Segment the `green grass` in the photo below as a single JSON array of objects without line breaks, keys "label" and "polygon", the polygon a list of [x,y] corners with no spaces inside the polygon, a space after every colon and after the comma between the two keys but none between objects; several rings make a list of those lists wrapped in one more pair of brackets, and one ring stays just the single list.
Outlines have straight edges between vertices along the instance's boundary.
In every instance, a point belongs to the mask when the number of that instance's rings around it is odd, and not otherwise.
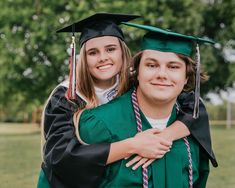
[{"label": "green grass", "polygon": [[[0,176],[1,188],[32,188],[36,187],[37,180],[40,167],[41,160],[40,153],[40,135],[37,128],[30,127],[31,131],[26,130],[28,126],[21,125],[20,134],[15,134],[13,130],[6,131],[6,127],[1,129],[2,124],[0,127]],[[213,144],[217,159],[219,163],[219,167],[215,168],[211,167],[211,171],[208,183],[206,188],[220,188],[224,187],[229,188],[235,188],[235,177],[234,179],[235,171],[235,128],[229,130],[225,129],[225,126],[213,126],[211,131],[213,139]],[[16,125],[18,130],[20,125]],[[10,129],[14,129],[10,125]],[[5,130],[4,134],[1,130]]]},{"label": "green grass", "polygon": [[0,176],[1,188],[32,188],[36,187],[37,180],[40,167],[41,156],[40,155],[40,134],[36,131],[30,131],[26,130],[26,126],[22,126],[21,134],[13,134],[14,130],[9,130],[9,133],[0,131]]},{"label": "green grass", "polygon": [[211,129],[212,136],[213,142],[213,147],[219,164],[220,165],[216,168],[211,167],[211,172],[210,174],[207,188],[220,188],[224,187],[229,188],[235,188],[235,177],[234,179],[235,171],[235,126],[231,129],[225,129],[225,126],[216,126]]}]

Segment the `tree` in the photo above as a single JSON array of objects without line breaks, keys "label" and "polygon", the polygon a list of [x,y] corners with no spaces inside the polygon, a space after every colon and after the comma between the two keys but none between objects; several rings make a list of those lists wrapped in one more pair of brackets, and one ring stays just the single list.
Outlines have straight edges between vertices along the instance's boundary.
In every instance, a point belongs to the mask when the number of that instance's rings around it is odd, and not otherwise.
[{"label": "tree", "polygon": [[[0,107],[6,114],[12,107],[19,110],[11,110],[11,112],[26,110],[31,111],[33,106],[42,106],[42,105],[53,88],[68,75],[68,55],[67,50],[70,44],[71,38],[71,34],[66,33],[56,34],[56,30],[83,18],[96,12],[117,12],[136,14],[144,16],[134,22],[153,25],[169,29],[186,34],[195,35],[211,38],[218,42],[219,48],[214,49],[211,47],[202,47],[202,64],[211,76],[211,80],[202,88],[202,92],[206,93],[211,90],[217,90],[230,85],[234,79],[234,72],[231,78],[230,73],[235,69],[233,65],[227,64],[222,50],[229,40],[234,40],[235,20],[235,10],[228,7],[234,7],[234,1],[230,0],[225,1],[219,0],[203,0],[199,1],[189,0],[156,0],[158,1],[146,0],[139,1],[133,0],[118,0],[114,1],[106,0],[92,0],[94,1],[80,0],[67,1],[61,0],[54,1],[36,0],[33,2],[29,0],[6,0],[0,2],[1,10],[0,15],[1,19],[0,24],[0,68]],[[140,38],[145,32],[132,28],[121,26],[125,32],[126,36],[126,40],[133,52],[137,51],[139,47]],[[16,104],[13,100],[17,100]]]}]

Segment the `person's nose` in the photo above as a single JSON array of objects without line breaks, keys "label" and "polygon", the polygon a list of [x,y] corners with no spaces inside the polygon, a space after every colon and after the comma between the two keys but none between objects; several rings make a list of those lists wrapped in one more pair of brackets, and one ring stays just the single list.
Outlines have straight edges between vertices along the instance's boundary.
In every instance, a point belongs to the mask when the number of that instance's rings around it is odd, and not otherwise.
[{"label": "person's nose", "polygon": [[106,52],[104,51],[102,51],[101,53],[100,51],[99,62],[103,63],[101,62],[104,62],[108,60],[108,56]]},{"label": "person's nose", "polygon": [[167,76],[167,68],[165,66],[161,66],[156,70],[156,74],[155,74],[157,78],[165,79]]}]

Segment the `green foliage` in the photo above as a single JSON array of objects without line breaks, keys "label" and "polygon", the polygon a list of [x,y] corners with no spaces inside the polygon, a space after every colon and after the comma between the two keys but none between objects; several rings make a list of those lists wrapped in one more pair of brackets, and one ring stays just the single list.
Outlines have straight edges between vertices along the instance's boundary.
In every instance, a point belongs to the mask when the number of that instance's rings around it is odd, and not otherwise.
[{"label": "green foliage", "polygon": [[[227,86],[231,86],[235,79],[235,64],[229,64],[225,59],[222,51],[229,41],[234,41],[235,21],[235,9],[230,8],[235,6],[235,2],[232,0],[197,1],[191,0],[160,0],[156,1],[150,0],[143,0],[139,1],[133,0],[118,0],[114,1],[106,0],[75,0],[67,1],[61,0],[53,1],[37,0],[33,1],[27,0],[6,0],[0,2],[1,9],[0,14],[1,19],[0,24],[0,96],[0,113],[13,113],[19,111],[29,111],[36,105],[42,105],[53,88],[68,75],[68,55],[67,51],[70,41],[70,34],[56,34],[55,31],[62,27],[96,12],[117,12],[137,14],[142,16],[136,23],[149,24],[177,31],[186,34],[196,35],[208,37],[218,42],[217,49],[207,46],[202,48],[201,52],[203,66],[211,77],[210,81],[203,85],[202,90],[203,95],[209,91],[223,89]],[[132,28],[122,27],[126,35],[126,40],[134,54],[139,48],[140,37],[145,32]]]}]

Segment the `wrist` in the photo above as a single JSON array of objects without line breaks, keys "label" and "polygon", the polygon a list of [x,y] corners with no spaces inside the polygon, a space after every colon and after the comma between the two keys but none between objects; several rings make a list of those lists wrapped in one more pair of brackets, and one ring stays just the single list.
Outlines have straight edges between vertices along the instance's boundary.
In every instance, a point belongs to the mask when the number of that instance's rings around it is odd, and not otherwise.
[{"label": "wrist", "polygon": [[160,134],[159,132],[159,136],[167,140],[168,141],[173,142],[175,139],[174,134],[171,134],[171,130],[170,132],[169,129],[165,128],[167,129],[164,129]]},{"label": "wrist", "polygon": [[127,155],[131,155],[139,153],[138,152],[138,147],[136,142],[136,138],[134,137],[126,139],[127,147],[128,148],[127,151]]}]

